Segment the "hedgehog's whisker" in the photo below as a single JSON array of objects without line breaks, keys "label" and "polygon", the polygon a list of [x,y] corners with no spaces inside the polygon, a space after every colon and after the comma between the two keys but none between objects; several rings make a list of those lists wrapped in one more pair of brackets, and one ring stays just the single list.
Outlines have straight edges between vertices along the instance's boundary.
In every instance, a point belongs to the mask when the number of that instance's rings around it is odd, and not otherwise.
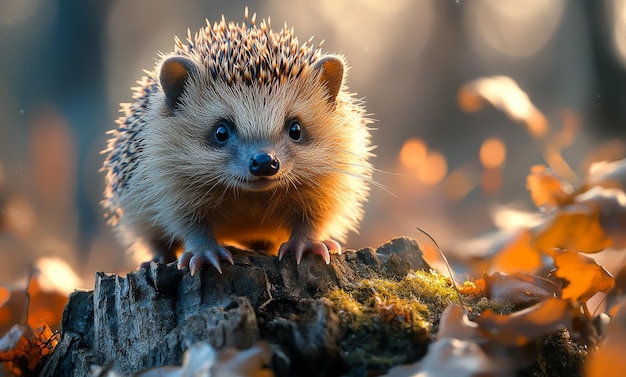
[{"label": "hedgehog's whisker", "polygon": [[220,200],[225,196],[228,191],[232,191],[234,199],[238,202],[240,194],[240,189],[238,183],[237,185],[238,180],[242,180],[242,178],[238,176],[234,176],[236,177],[228,177],[225,182],[225,186],[226,186],[221,195]]},{"label": "hedgehog's whisker", "polygon": [[[302,197],[298,186],[300,185],[300,180],[299,182],[298,178],[291,174],[287,174],[286,177],[287,180],[293,187],[301,203],[304,203],[304,199]],[[288,190],[288,186],[286,186],[286,191]]]},{"label": "hedgehog's whisker", "polygon": [[190,203],[190,207],[194,207],[197,205],[201,205],[206,202],[207,197],[213,194],[216,187],[222,183],[222,178],[214,176],[200,175],[198,174],[193,185],[193,187],[198,187],[202,188],[206,187],[207,183],[211,183],[213,184],[200,195],[195,196],[194,200]]},{"label": "hedgehog's whisker", "polygon": [[362,174],[360,174],[345,170],[336,168],[324,167],[325,170],[339,173],[348,175],[362,180],[378,188],[395,197],[399,197],[391,191],[390,187],[376,181],[370,177]]},{"label": "hedgehog's whisker", "polygon": [[392,175],[398,176],[402,176],[406,174],[396,172],[388,171],[371,167],[365,164],[351,163],[347,162],[343,162],[339,161],[338,164],[351,166],[370,169],[374,172]]}]

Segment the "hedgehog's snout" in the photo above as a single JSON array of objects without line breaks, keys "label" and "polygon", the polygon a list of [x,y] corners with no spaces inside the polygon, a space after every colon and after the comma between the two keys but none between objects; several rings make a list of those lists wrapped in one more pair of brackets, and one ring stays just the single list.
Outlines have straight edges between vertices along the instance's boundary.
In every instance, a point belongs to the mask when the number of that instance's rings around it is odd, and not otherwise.
[{"label": "hedgehog's snout", "polygon": [[260,177],[265,177],[272,176],[278,173],[280,166],[280,162],[274,153],[262,152],[254,154],[250,159],[249,162],[249,170],[252,175]]}]

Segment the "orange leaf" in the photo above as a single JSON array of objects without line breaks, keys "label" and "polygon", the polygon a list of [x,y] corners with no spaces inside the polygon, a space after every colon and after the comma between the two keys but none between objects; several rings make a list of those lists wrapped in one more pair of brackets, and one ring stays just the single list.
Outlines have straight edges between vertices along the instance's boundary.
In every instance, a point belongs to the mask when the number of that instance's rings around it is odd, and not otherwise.
[{"label": "orange leaf", "polygon": [[545,117],[531,102],[527,94],[520,88],[516,82],[509,77],[503,76],[496,76],[477,79],[466,84],[458,91],[458,102],[462,110],[469,112],[477,111],[482,108],[485,103],[489,103],[506,114],[510,119],[524,124],[533,137],[538,138],[545,136],[548,130],[548,123]]},{"label": "orange leaf", "polygon": [[8,300],[10,297],[10,290],[5,287],[0,286],[0,306],[4,305]]},{"label": "orange leaf", "polygon": [[588,253],[598,252],[610,246],[612,241],[607,236],[600,224],[598,209],[585,203],[576,203],[552,211],[543,223],[531,228],[534,238],[532,245],[536,248],[544,252],[549,252],[554,249],[562,249],[578,251]]},{"label": "orange leaf", "polygon": [[531,246],[532,235],[528,229],[522,229],[511,239],[494,255],[492,260],[491,271],[497,271],[507,273],[527,272],[531,273],[535,271],[543,265],[541,260],[542,256],[538,250]]},{"label": "orange leaf", "polygon": [[37,365],[42,358],[50,354],[54,349],[57,343],[53,333],[45,323],[41,322],[36,328],[26,325],[15,325],[11,329],[5,336],[0,339],[0,361],[4,362],[7,369],[12,373],[16,375],[27,375],[34,371]]},{"label": "orange leaf", "polygon": [[592,258],[576,252],[562,251],[564,252],[553,252],[552,255],[557,269],[555,275],[560,278],[566,281],[562,290],[562,299],[571,299],[578,302],[584,303],[594,295],[599,292],[608,292],[615,284],[614,278],[601,266]]},{"label": "orange leaf", "polygon": [[477,297],[481,297],[485,296],[485,282],[483,278],[472,281],[466,281],[459,285],[457,287],[459,291],[462,295],[465,295]]},{"label": "orange leaf", "polygon": [[570,185],[562,180],[550,169],[543,165],[536,165],[531,168],[531,172],[527,178],[527,188],[529,189],[532,200],[538,208],[545,208],[550,209],[563,204],[570,200],[569,196],[572,190]]},{"label": "orange leaf", "polygon": [[500,315],[496,314],[489,309],[484,312],[476,321],[484,335],[503,345],[514,346],[522,346],[534,341],[540,337],[570,327],[579,310],[568,301],[556,298],[551,298],[521,311],[506,315]]},{"label": "orange leaf", "polygon": [[626,229],[626,193],[620,189],[613,188],[593,187],[588,191],[580,195],[575,198],[576,202],[585,204],[593,208],[599,215],[599,222],[606,235],[610,237],[612,242],[611,246],[618,249],[622,249],[626,248],[626,232],[623,231]]}]

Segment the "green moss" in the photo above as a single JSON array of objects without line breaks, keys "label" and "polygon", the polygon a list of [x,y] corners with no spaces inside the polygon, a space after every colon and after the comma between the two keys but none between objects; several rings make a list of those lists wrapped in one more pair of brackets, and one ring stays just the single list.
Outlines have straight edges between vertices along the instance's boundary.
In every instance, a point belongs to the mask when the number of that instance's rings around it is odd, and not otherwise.
[{"label": "green moss", "polygon": [[[443,276],[433,271],[418,271],[398,281],[381,279],[362,280],[352,291],[334,290],[327,294],[347,333],[342,344],[343,357],[347,367],[352,368],[358,365],[368,368],[379,368],[383,370],[400,363],[408,363],[418,360],[425,352],[438,327],[439,319],[447,304],[459,302],[458,295],[449,278]],[[488,307],[498,312],[507,312],[511,309],[506,304],[490,301],[480,296],[479,289],[465,289],[462,300],[471,313],[479,313]]]},{"label": "green moss", "polygon": [[[339,289],[329,292],[326,296],[333,303],[333,308],[340,318],[345,334],[341,343],[342,357],[345,370],[356,375],[364,375],[366,371],[378,370],[384,371],[395,365],[412,363],[417,361],[426,353],[428,345],[438,330],[439,322],[443,310],[451,303],[459,303],[459,295],[448,278],[432,271],[417,271],[400,280],[370,279],[359,282],[356,287],[348,291]],[[586,348],[573,342],[565,330],[542,338],[537,341],[538,359],[533,365],[519,372],[519,376],[580,375],[581,366],[587,352]],[[471,320],[475,318],[488,308],[500,314],[512,313],[513,304],[491,300],[483,296],[485,291],[472,282],[464,282],[460,288],[460,295]]]}]

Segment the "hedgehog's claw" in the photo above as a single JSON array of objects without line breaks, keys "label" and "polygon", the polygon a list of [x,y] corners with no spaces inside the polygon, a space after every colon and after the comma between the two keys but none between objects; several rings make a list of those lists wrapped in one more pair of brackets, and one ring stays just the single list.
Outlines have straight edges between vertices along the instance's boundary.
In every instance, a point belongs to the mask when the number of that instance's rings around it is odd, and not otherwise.
[{"label": "hedgehog's claw", "polygon": [[342,254],[342,248],[340,244],[336,241],[331,239],[329,239],[322,242],[327,246],[327,247],[330,253],[333,254]]},{"label": "hedgehog's claw", "polygon": [[189,266],[190,272],[192,276],[203,266],[209,264],[213,265],[217,269],[220,274],[222,274],[222,270],[220,264],[219,259],[216,253],[208,252],[210,253],[197,254],[192,257],[189,262]]},{"label": "hedgehog's claw", "polygon": [[179,270],[189,266],[190,259],[195,255],[191,252],[185,252],[180,255],[177,266]]},{"label": "hedgehog's claw", "polygon": [[212,248],[205,248],[200,251],[185,251],[180,257],[178,263],[178,268],[181,269],[189,267],[192,277],[202,267],[206,265],[211,265],[215,267],[221,275],[222,271],[220,264],[220,260],[224,260],[234,265],[234,262],[231,253],[225,248],[219,245]]},{"label": "hedgehog's claw", "polygon": [[330,254],[341,254],[341,247],[337,241],[331,240],[325,240],[320,242],[316,242],[308,239],[292,239],[287,242],[283,243],[280,247],[278,252],[279,260],[287,253],[291,251],[295,253],[296,263],[299,265],[304,254],[307,251],[321,256],[324,260],[326,264],[330,264]]}]

